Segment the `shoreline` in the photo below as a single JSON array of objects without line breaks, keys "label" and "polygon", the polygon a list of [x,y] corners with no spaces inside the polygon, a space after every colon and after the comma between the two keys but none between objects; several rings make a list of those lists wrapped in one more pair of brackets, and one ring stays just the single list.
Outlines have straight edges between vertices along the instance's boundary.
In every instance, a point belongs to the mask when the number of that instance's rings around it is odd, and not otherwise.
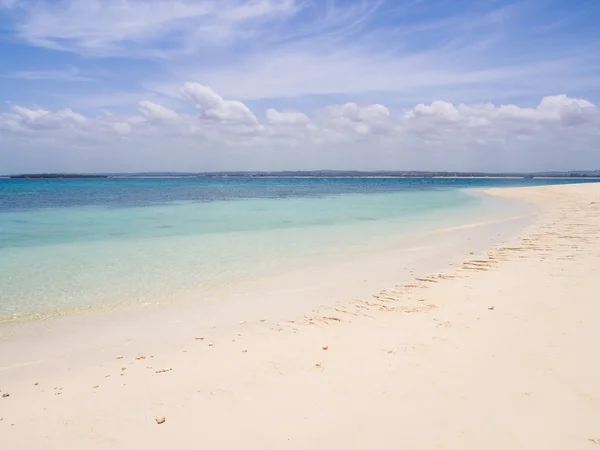
[{"label": "shoreline", "polygon": [[[221,327],[226,324],[231,327],[244,318],[266,317],[272,321],[286,320],[321,306],[329,306],[355,296],[367,296],[384,286],[443,269],[448,265],[457,264],[471,253],[481,252],[494,245],[515,237],[534,220],[531,206],[520,202],[511,202],[510,209],[499,216],[482,215],[478,221],[429,230],[422,233],[388,237],[374,247],[351,251],[343,256],[327,256],[276,275],[263,276],[253,280],[244,280],[227,287],[221,287],[164,297],[161,302],[136,303],[129,305],[109,304],[96,307],[33,312],[0,321],[0,372],[4,369],[1,358],[3,346],[14,343],[15,339],[25,338],[42,333],[53,335],[60,334],[63,328],[101,331],[108,322],[117,322],[122,329],[137,321],[152,323],[154,327],[160,326],[157,322],[165,316],[175,319],[179,316],[214,316]],[[361,279],[359,283],[340,289],[332,295],[328,286],[346,284],[348,274]],[[484,189],[465,189],[470,196],[487,197]],[[281,296],[287,297],[284,304],[274,299]],[[39,347],[37,343],[31,343],[31,347]],[[311,298],[300,298],[307,293]],[[137,337],[146,340],[147,336]]]},{"label": "shoreline", "polygon": [[[376,259],[383,258],[394,264],[411,264],[410,259],[390,256],[390,252],[409,253],[415,248],[421,247],[431,260],[441,257],[452,262],[459,262],[458,258],[448,258],[448,252],[466,253],[456,242],[468,232],[463,230],[478,228],[475,233],[471,251],[484,249],[483,239],[489,245],[493,236],[504,238],[513,236],[527,223],[532,213],[530,205],[513,201],[501,202],[486,195],[483,188],[462,188],[463,192],[468,196],[482,199],[483,203],[475,209],[447,210],[448,217],[440,216],[426,219],[420,230],[414,225],[399,224],[392,234],[381,235],[375,238],[364,233],[363,240],[344,244],[345,248],[334,248],[311,259],[304,255],[282,260],[283,269],[271,273],[265,272],[257,274],[251,278],[237,276],[219,285],[190,289],[183,291],[163,292],[147,299],[134,297],[129,301],[115,301],[88,305],[84,304],[66,308],[54,307],[45,310],[21,311],[10,314],[0,314],[0,343],[13,326],[25,326],[37,322],[48,323],[66,318],[88,315],[105,315],[109,316],[149,309],[177,307],[214,298],[227,298],[246,289],[249,297],[262,294],[254,286],[258,285],[269,290],[268,281],[283,278],[293,287],[295,278],[303,278],[307,284],[313,284],[309,272],[315,272],[310,267],[317,266],[323,271],[328,271],[332,266],[347,265],[348,260],[358,260],[364,258]],[[372,278],[372,271],[367,267],[354,264],[349,269],[354,273]],[[423,276],[429,271],[441,269],[445,264],[436,263],[420,269]],[[433,246],[445,247],[450,240],[454,250],[446,250],[443,256],[436,250],[431,250]],[[392,278],[381,280],[381,284],[395,282]],[[380,285],[372,283],[371,288],[378,289]],[[442,228],[439,218],[447,222]],[[316,281],[321,282],[318,275]]]},{"label": "shoreline", "polygon": [[[396,248],[362,264],[380,264],[378,279],[365,282],[350,261],[337,275],[319,287],[330,301],[301,304],[306,311],[283,309],[280,315],[252,317],[252,306],[233,291],[227,309],[234,305],[240,322],[226,325],[189,308],[150,314],[140,310],[124,320],[103,324],[103,336],[92,336],[98,329],[81,319],[79,327],[57,327],[53,334],[27,334],[23,339],[0,341],[0,389],[11,397],[0,399],[0,445],[6,440],[6,448],[91,449],[161,448],[167,445],[188,446],[192,442],[218,448],[363,448],[403,443],[408,448],[585,448],[600,435],[600,390],[597,385],[600,366],[591,355],[600,336],[593,321],[600,309],[593,300],[594,266],[600,259],[600,183],[536,187],[488,189],[489,194],[535,203],[533,222],[516,237],[506,230],[501,240],[488,229],[478,241],[450,247],[435,260],[442,268],[424,262],[400,269]],[[289,291],[290,279],[303,286],[297,273],[281,278],[271,295],[257,299],[264,310],[310,296],[310,290]],[[474,229],[453,230],[457,243]],[[564,295],[579,303],[565,310]],[[164,415],[168,421],[159,427],[153,418]],[[203,434],[193,433],[199,422]]]}]

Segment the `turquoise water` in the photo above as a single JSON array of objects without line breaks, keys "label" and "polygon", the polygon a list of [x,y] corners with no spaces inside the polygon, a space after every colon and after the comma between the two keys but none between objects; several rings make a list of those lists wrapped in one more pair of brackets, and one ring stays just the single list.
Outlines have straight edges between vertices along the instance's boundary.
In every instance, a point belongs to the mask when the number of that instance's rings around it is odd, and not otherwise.
[{"label": "turquoise water", "polygon": [[220,179],[123,179],[91,180],[0,180],[0,321],[11,321],[24,317],[113,306],[159,303],[195,292],[200,297],[212,289],[236,284],[246,280],[275,275],[322,258],[346,257],[352,253],[375,247],[392,238],[424,233],[504,214],[509,206],[503,201],[471,195],[463,188],[540,183],[538,180],[489,180],[289,179],[226,180]]}]

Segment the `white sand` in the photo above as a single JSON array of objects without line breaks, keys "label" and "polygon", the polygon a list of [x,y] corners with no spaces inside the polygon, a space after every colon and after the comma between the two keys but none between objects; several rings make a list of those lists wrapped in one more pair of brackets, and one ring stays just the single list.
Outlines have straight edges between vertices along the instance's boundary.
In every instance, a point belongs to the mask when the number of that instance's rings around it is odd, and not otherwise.
[{"label": "white sand", "polygon": [[[596,279],[600,265],[600,184],[562,186],[493,190],[493,194],[525,200],[537,204],[536,223],[511,244],[499,246],[420,280],[378,285],[388,290],[372,292],[371,283],[384,281],[393,274],[394,255],[381,256],[376,267],[382,277],[371,277],[361,289],[349,265],[345,286],[324,282],[316,289],[283,293],[290,279],[279,280],[278,293],[298,305],[303,296],[324,295],[335,299],[315,311],[295,311],[285,320],[269,318],[263,324],[248,310],[238,316],[249,323],[209,326],[193,307],[123,314],[108,321],[95,318],[64,319],[59,325],[16,333],[0,342],[0,390],[11,395],[0,400],[0,449],[146,449],[183,448],[237,449],[355,449],[378,448],[429,449],[591,449],[600,444],[600,360],[598,356],[600,304]],[[165,416],[166,421],[159,425],[154,419]]]}]

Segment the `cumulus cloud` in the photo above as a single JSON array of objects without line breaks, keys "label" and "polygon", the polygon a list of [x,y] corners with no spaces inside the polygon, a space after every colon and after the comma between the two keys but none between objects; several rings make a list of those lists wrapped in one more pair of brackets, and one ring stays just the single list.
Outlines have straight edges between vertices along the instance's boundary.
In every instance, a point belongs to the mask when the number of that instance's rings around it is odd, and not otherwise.
[{"label": "cumulus cloud", "polygon": [[349,131],[358,135],[377,134],[385,133],[391,130],[393,126],[390,111],[384,106],[379,104],[359,105],[356,103],[351,102],[340,105],[328,106],[318,113],[319,120],[331,128],[340,130]]},{"label": "cumulus cloud", "polygon": [[273,125],[293,126],[300,125],[300,126],[310,124],[310,118],[305,114],[301,112],[295,111],[279,111],[273,108],[271,108],[266,111],[266,117],[268,122]]},{"label": "cumulus cloud", "polygon": [[[578,148],[588,156],[600,148],[600,109],[587,100],[561,95],[543,97],[537,106],[478,104],[455,104],[441,100],[419,105],[405,111],[392,111],[380,104],[360,104],[351,102],[320,108],[311,115],[299,111],[268,108],[265,112],[265,122],[261,123],[253,111],[242,102],[224,98],[209,87],[196,83],[186,83],[182,89],[183,97],[195,108],[196,114],[175,111],[160,104],[145,100],[138,103],[139,114],[116,116],[107,113],[96,117],[87,117],[70,109],[49,110],[39,107],[12,106],[9,110],[0,114],[0,139],[21,137],[21,145],[35,146],[41,142],[56,142],[67,148],[71,142],[104,142],[112,140],[132,143],[135,148],[163,148],[165,162],[175,144],[205,152],[216,149],[235,151],[237,156],[267,151],[279,152],[286,148],[299,154],[315,150],[346,149],[353,152],[353,160],[362,161],[367,168],[373,154],[383,151],[388,159],[397,153],[417,159],[435,147],[454,161],[460,152],[471,152],[468,161],[478,158],[476,149],[491,148],[498,155],[507,155],[516,148],[523,148],[523,156],[546,150],[545,155],[560,154],[566,163],[566,150]],[[426,168],[441,158],[437,156],[422,161]],[[347,159],[338,155],[340,163]],[[303,148],[299,153],[293,148]]]},{"label": "cumulus cloud", "polygon": [[176,112],[170,109],[156,103],[148,101],[141,101],[138,108],[141,113],[151,122],[163,123],[167,123],[176,121],[180,119],[180,115]]},{"label": "cumulus cloud", "polygon": [[197,83],[191,83],[187,82],[184,86],[182,90],[183,95],[189,100],[193,102],[195,107],[199,113],[201,119],[211,120],[228,124],[237,124],[253,126],[258,126],[258,120],[254,114],[244,103],[234,100],[227,100],[214,91],[210,88]]},{"label": "cumulus cloud", "polygon": [[540,127],[561,125],[570,126],[591,122],[599,119],[599,110],[594,104],[584,99],[571,98],[565,95],[548,96],[544,97],[536,107],[523,107],[513,104],[497,106],[490,103],[479,105],[469,105],[461,104],[457,106],[451,103],[440,101],[433,102],[429,105],[420,104],[405,113],[404,118],[407,125],[452,125],[456,127],[468,126],[483,127],[495,126],[497,131],[502,129],[509,130],[514,126],[518,127],[523,130],[534,131]]},{"label": "cumulus cloud", "polygon": [[183,114],[151,101],[141,101],[138,105],[139,116],[116,117],[109,115],[97,117],[86,117],[68,108],[52,111],[37,107],[13,106],[9,112],[0,113],[0,126],[4,131],[20,132],[63,130],[76,130],[91,134],[101,129],[110,129],[119,134],[141,133],[150,130],[157,132],[167,126],[179,125],[180,133],[202,134],[214,140],[224,139],[234,132],[238,140],[286,135],[291,137],[316,139],[320,141],[386,136],[400,139],[409,132],[422,137],[428,134],[432,137],[454,133],[469,134],[474,137],[498,136],[516,134],[534,134],[544,131],[566,130],[573,128],[582,133],[597,133],[600,122],[600,109],[587,100],[569,97],[564,94],[544,97],[536,107],[524,107],[512,104],[496,106],[492,104],[455,105],[444,101],[435,101],[430,104],[419,104],[407,111],[392,112],[381,104],[358,104],[352,102],[324,107],[315,111],[313,119],[303,112],[270,108],[265,111],[266,122],[262,125],[252,110],[242,102],[224,98],[209,87],[196,83],[185,83],[181,93],[197,111],[197,115]]},{"label": "cumulus cloud", "polygon": [[136,117],[120,118],[109,115],[91,118],[75,112],[70,109],[64,109],[52,111],[37,107],[29,108],[16,105],[12,107],[10,112],[0,113],[0,130],[15,135],[23,135],[33,140],[38,138],[45,139],[50,135],[59,139],[63,139],[66,146],[71,138],[90,140],[101,140],[115,136],[125,136],[132,132],[134,124],[139,121]]},{"label": "cumulus cloud", "polygon": [[84,116],[74,112],[70,109],[64,109],[56,111],[50,111],[37,107],[32,109],[20,106],[12,106],[12,112],[2,114],[0,117],[0,127],[12,131],[30,131],[70,127],[74,128],[83,124],[86,120]]},{"label": "cumulus cloud", "polygon": [[407,119],[422,118],[434,118],[441,121],[455,122],[460,118],[460,114],[456,107],[451,103],[443,101],[434,101],[429,105],[419,104],[412,110],[407,112],[404,116]]}]

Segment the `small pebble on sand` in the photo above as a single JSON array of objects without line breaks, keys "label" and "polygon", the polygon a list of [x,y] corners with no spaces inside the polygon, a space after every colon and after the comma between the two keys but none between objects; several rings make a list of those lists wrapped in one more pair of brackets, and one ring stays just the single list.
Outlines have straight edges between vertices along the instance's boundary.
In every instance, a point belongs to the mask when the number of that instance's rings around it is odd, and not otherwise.
[{"label": "small pebble on sand", "polygon": [[157,424],[162,424],[166,422],[166,418],[164,416],[162,417],[158,417],[155,419]]}]

